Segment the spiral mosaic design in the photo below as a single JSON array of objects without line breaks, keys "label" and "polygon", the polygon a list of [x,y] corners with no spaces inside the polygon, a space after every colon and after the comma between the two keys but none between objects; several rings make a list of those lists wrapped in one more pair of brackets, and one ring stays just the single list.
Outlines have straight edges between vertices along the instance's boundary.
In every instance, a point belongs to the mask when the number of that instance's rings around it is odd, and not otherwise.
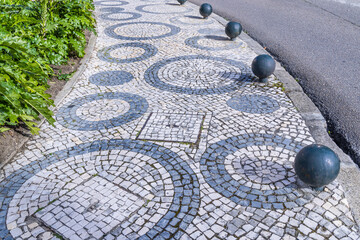
[{"label": "spiral mosaic design", "polygon": [[146,82],[153,86],[162,90],[181,93],[202,95],[213,94],[218,94],[233,91],[240,88],[244,83],[251,80],[249,72],[241,62],[214,57],[199,55],[193,55],[191,56],[183,56],[164,60],[156,63],[146,70],[145,75]]},{"label": "spiral mosaic design", "polygon": [[107,129],[125,124],[138,118],[144,114],[148,107],[147,101],[138,95],[126,93],[114,93],[108,93],[94,94],[83,97],[77,98],[60,108],[56,116],[58,123],[68,128],[76,130],[85,131],[97,130],[106,128]]}]

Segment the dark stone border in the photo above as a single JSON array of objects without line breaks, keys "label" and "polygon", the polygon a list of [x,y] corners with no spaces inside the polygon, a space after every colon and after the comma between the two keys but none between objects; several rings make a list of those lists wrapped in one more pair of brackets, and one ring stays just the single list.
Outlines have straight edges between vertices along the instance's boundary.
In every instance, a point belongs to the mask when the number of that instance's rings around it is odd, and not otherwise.
[{"label": "dark stone border", "polygon": [[102,3],[105,2],[113,2],[110,0],[108,1],[96,1],[95,0],[94,5],[103,6],[111,7],[112,6],[123,6],[128,4],[130,3],[126,1],[116,0],[116,3],[114,0],[114,4],[109,4],[111,5],[105,4]]},{"label": "dark stone border", "polygon": [[170,0],[139,0],[143,2],[159,3],[164,3],[165,2],[166,3],[172,1]]},{"label": "dark stone border", "polygon": [[[122,23],[111,26],[105,29],[105,34],[111,37],[116,39],[127,40],[145,40],[158,39],[168,37],[176,34],[180,32],[180,28],[173,25],[159,22],[151,22],[146,21],[142,22],[138,22]],[[132,37],[122,36],[115,33],[115,29],[117,28],[126,26],[131,25],[136,25],[138,24],[147,24],[160,25],[168,27],[171,31],[168,33],[162,35],[150,37]]]},{"label": "dark stone border", "polygon": [[[147,5],[142,5],[138,6],[135,8],[137,11],[153,14],[181,14],[188,13],[192,11],[192,8],[190,8],[183,6],[178,5],[177,7],[185,9],[185,11],[179,12],[172,12],[160,13],[148,11],[144,10],[145,7],[149,6],[160,5],[159,7],[163,6],[164,4],[145,4]],[[171,3],[170,4],[165,3],[166,6],[167,5],[176,5]]]},{"label": "dark stone border", "polygon": [[[6,217],[11,200],[16,193],[25,182],[42,170],[53,164],[70,157],[97,151],[110,150],[127,150],[146,155],[154,159],[165,168],[170,175],[174,186],[174,196],[173,201],[167,213],[157,222],[155,226],[138,239],[152,239],[163,236],[167,238],[179,239],[196,216],[200,205],[200,192],[198,179],[190,166],[175,153],[168,149],[153,143],[134,140],[125,140],[114,139],[110,140],[100,140],[90,143],[86,143],[53,153],[50,155],[42,158],[38,161],[34,161],[14,172],[0,183],[0,201],[1,205],[0,212],[0,239],[9,240],[13,239],[6,225]],[[173,222],[179,223],[175,226]]]},{"label": "dark stone border", "polygon": [[[125,124],[134,120],[140,117],[147,111],[148,105],[147,101],[144,98],[134,94],[117,92],[109,92],[105,93],[101,93],[89,95],[75,99],[60,108],[56,116],[57,122],[67,128],[75,130],[84,131],[90,131],[94,130],[107,129],[119,126]],[[125,101],[129,103],[130,109],[125,113],[113,118],[108,120],[94,121],[88,121],[81,118],[76,115],[76,112],[78,108],[87,103],[98,100],[102,100],[103,99],[120,99]]]},{"label": "dark stone border", "polygon": [[[227,101],[227,105],[232,108],[239,111],[250,113],[261,114],[265,114],[274,112],[280,108],[280,106],[278,102],[272,98],[267,96],[257,95],[244,95],[242,96],[237,96],[233,97]],[[258,107],[259,103],[266,103],[264,104],[260,104],[264,106]]]},{"label": "dark stone border", "polygon": [[303,190],[299,189],[296,183],[290,183],[282,189],[270,190],[259,190],[250,188],[241,184],[230,176],[231,175],[226,171],[224,163],[226,157],[231,154],[240,149],[252,146],[267,146],[282,147],[290,151],[294,151],[296,153],[304,147],[302,144],[290,139],[275,135],[265,134],[247,134],[229,138],[210,145],[200,160],[200,169],[207,183],[217,192],[237,204],[244,206],[250,206],[255,208],[276,209],[290,209],[296,207],[301,207],[309,201],[309,197],[313,198],[312,194],[308,194],[307,199],[303,198],[305,194]]},{"label": "dark stone border", "polygon": [[104,7],[99,10],[102,12],[104,12],[111,13],[109,12],[113,13],[120,12],[125,10],[124,8],[116,7]]},{"label": "dark stone border", "polygon": [[[191,55],[187,56],[181,56],[163,60],[156,63],[149,67],[146,71],[144,77],[146,82],[152,86],[165,91],[189,94],[203,95],[220,94],[228,92],[234,91],[240,88],[247,82],[252,81],[252,77],[251,70],[248,70],[245,65],[241,62],[217,57],[206,56],[202,55]],[[170,63],[183,60],[187,60],[190,59],[203,59],[217,61],[229,64],[236,67],[241,69],[241,77],[232,83],[228,85],[216,88],[210,88],[206,89],[204,88],[200,88],[182,87],[169,84],[161,81],[158,75],[159,70],[164,66]]]},{"label": "dark stone border", "polygon": [[[130,12],[124,12],[113,11],[106,13],[102,14],[99,16],[101,19],[113,21],[125,21],[137,19],[141,17],[142,15],[138,13]],[[133,17],[123,18],[125,19],[112,18],[111,15],[113,14],[131,14],[132,16]]]},{"label": "dark stone border", "polygon": [[129,82],[134,78],[132,74],[128,72],[124,71],[104,71],[95,74],[90,77],[89,80],[92,83],[99,86],[112,86],[121,85],[125,83]]},{"label": "dark stone border", "polygon": [[[137,42],[132,42],[130,43],[126,43],[118,44],[106,47],[98,51],[97,55],[99,59],[103,60],[104,61],[116,63],[130,63],[135,62],[142,61],[151,57],[155,55],[158,51],[158,49],[154,46],[150,44]],[[145,50],[145,53],[138,57],[131,58],[127,59],[122,59],[111,57],[110,52],[114,50],[123,47],[136,47],[141,48]]]}]

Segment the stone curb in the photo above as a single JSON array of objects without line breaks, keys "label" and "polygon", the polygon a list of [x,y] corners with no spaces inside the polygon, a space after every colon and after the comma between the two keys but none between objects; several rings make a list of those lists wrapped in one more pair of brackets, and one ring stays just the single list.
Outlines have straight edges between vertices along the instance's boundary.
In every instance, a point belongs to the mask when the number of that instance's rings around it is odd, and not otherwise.
[{"label": "stone curb", "polygon": [[97,36],[93,33],[91,33],[88,44],[85,50],[85,55],[81,60],[78,69],[68,82],[67,82],[63,88],[57,95],[54,101],[55,106],[58,106],[61,101],[68,95],[74,85],[77,81],[77,80],[81,75],[84,71],[86,67],[86,64],[89,60],[95,46]]},{"label": "stone curb", "polygon": [[[357,200],[360,198],[360,190],[357,186],[360,182],[360,174],[359,167],[354,163],[350,157],[343,152],[329,136],[327,130],[327,125],[326,121],[319,110],[306,94],[304,92],[302,88],[294,78],[282,67],[280,63],[276,61],[276,68],[274,74],[283,84],[286,93],[305,121],[309,129],[311,134],[317,143],[327,146],[333,150],[339,157],[341,161],[341,169],[337,179],[341,184],[345,191],[345,195],[348,200],[355,217],[356,222],[360,227],[360,201]],[[269,54],[261,45],[244,32],[242,32],[240,38],[257,54]],[[230,21],[214,13],[210,16],[220,23],[224,26]],[[199,6],[193,3],[188,3],[195,7]]]},{"label": "stone curb", "polygon": [[[97,36],[93,33],[91,33],[88,44],[85,50],[85,55],[80,61],[79,67],[75,73],[70,79],[64,86],[62,90],[57,94],[54,100],[54,102],[55,108],[54,106],[50,107],[50,110],[54,110],[59,104],[70,92],[79,77],[84,71],[86,67],[86,64],[90,58],[94,48]],[[15,156],[22,148],[31,137],[25,137],[22,141],[18,146],[16,150],[13,151],[8,158],[3,161],[0,165],[0,170],[15,157]],[[39,129],[45,121],[44,117],[38,125]]]}]

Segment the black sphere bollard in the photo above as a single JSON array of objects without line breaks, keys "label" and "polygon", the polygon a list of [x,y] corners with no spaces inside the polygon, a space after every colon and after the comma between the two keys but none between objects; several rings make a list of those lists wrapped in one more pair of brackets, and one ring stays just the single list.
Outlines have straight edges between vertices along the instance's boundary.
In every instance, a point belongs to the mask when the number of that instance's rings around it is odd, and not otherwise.
[{"label": "black sphere bollard", "polygon": [[202,4],[199,11],[201,15],[205,18],[206,18],[211,15],[212,11],[212,6],[210,4],[206,3],[205,3],[203,4]]},{"label": "black sphere bollard", "polygon": [[242,27],[240,23],[236,22],[230,22],[226,25],[225,30],[225,32],[227,36],[231,39],[233,39],[240,35],[242,31]]},{"label": "black sphere bollard", "polygon": [[188,0],[177,0],[180,4],[181,5],[182,5]]},{"label": "black sphere bollard", "polygon": [[337,155],[329,148],[325,146],[316,144],[312,144],[303,148],[296,156],[295,161],[295,171],[300,180],[312,187],[316,190],[322,190],[324,186],[328,184],[334,180],[338,176],[340,169],[340,161]]},{"label": "black sphere bollard", "polygon": [[252,63],[252,70],[255,75],[261,80],[265,79],[270,76],[274,72],[275,68],[276,65],[274,60],[271,56],[264,54],[262,55],[260,55],[255,58]]}]

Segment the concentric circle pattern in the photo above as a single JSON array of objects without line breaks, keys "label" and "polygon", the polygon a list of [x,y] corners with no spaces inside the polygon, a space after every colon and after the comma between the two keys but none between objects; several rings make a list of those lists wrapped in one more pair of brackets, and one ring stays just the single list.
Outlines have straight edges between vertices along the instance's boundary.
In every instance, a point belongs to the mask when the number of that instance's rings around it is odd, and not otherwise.
[{"label": "concentric circle pattern", "polygon": [[137,19],[141,17],[141,14],[132,12],[126,12],[110,11],[110,12],[100,15],[100,19],[101,18],[105,20],[118,21],[126,21],[133,20]]},{"label": "concentric circle pattern", "polygon": [[179,6],[178,4],[170,3],[166,3],[164,4],[155,4],[141,5],[136,7],[136,10],[142,12],[153,14],[171,14],[169,15],[178,14],[182,14],[191,12],[193,10],[190,8],[185,7],[187,6]]},{"label": "concentric circle pattern", "polygon": [[117,39],[126,40],[143,40],[158,39],[168,37],[176,34],[180,32],[180,28],[176,27],[176,26],[164,23],[154,22],[132,22],[130,23],[123,23],[114,25],[109,27],[105,29],[105,33],[109,36]]},{"label": "concentric circle pattern", "polygon": [[171,18],[170,17],[170,22],[172,22],[174,24],[193,25],[197,26],[202,25],[208,25],[214,23],[214,20],[211,18],[205,19],[201,17],[197,16],[187,15],[183,16],[179,15],[180,16],[175,16]]},{"label": "concentric circle pattern", "polygon": [[[97,130],[106,128],[106,129],[122,125],[138,118],[145,113],[148,107],[147,101],[140,96],[128,93],[114,93],[110,92],[108,93],[102,93],[90,95],[76,99],[68,103],[61,108],[59,110],[56,116],[58,122],[65,127],[76,130],[85,131]],[[126,108],[127,112],[123,112]],[[98,115],[98,118],[94,117]]]},{"label": "concentric circle pattern", "polygon": [[113,45],[102,49],[98,51],[98,56],[101,60],[109,62],[118,63],[130,63],[135,62],[142,61],[149,58],[153,56],[158,52],[157,48],[150,44],[137,42],[133,42],[129,43],[125,43]]},{"label": "concentric circle pattern", "polygon": [[94,3],[95,5],[104,6],[112,7],[113,6],[123,6],[129,4],[127,1],[123,1],[119,0],[114,1],[108,0],[109,1],[103,0],[105,1],[95,1]]},{"label": "concentric circle pattern", "polygon": [[83,120],[88,121],[104,121],[112,119],[129,111],[130,110],[130,106],[126,101],[119,99],[100,99],[102,100],[98,100],[83,104],[82,106],[77,109],[75,113],[76,115],[77,116]]},{"label": "concentric circle pattern", "polygon": [[189,38],[185,40],[185,44],[192,47],[203,50],[214,51],[228,50],[238,48],[242,46],[242,42],[238,42],[232,41],[225,37],[223,36],[208,35],[204,36],[197,36]]},{"label": "concentric circle pattern", "polygon": [[190,94],[206,95],[211,94],[218,94],[233,91],[240,88],[244,83],[251,80],[251,76],[248,70],[241,62],[214,57],[199,55],[193,55],[189,56],[182,56],[164,60],[156,63],[145,71],[145,78],[146,82],[155,87],[166,91]]},{"label": "concentric circle pattern", "polygon": [[[1,212],[5,214],[12,209],[10,201],[16,194],[21,195],[25,194],[29,196],[35,192],[25,186],[32,186],[41,197],[50,194],[40,186],[58,186],[50,191],[55,198],[52,202],[47,198],[47,203],[27,203],[33,206],[43,206],[41,211],[32,210],[29,212],[50,228],[55,229],[63,235],[72,238],[87,238],[83,233],[87,226],[79,228],[80,232],[67,231],[67,223],[74,224],[63,220],[64,213],[76,206],[72,221],[78,221],[83,223],[88,220],[92,223],[92,231],[88,229],[89,237],[98,237],[96,229],[101,228],[102,237],[126,237],[132,236],[141,239],[153,239],[160,236],[180,236],[184,233],[178,228],[173,227],[174,219],[184,231],[195,216],[200,205],[199,184],[195,174],[189,166],[176,154],[168,149],[152,143],[130,140],[101,140],[90,143],[86,143],[56,152],[40,160],[41,165],[36,161],[25,166],[11,174],[0,186],[0,198],[6,197],[10,200],[2,203]],[[46,179],[44,175],[56,173],[60,176],[68,174],[74,178],[77,174],[69,166],[81,173],[86,160],[89,166],[94,165],[93,175],[78,175],[75,182],[70,186],[62,181]],[[133,224],[134,229],[139,223],[139,216],[154,216],[149,228],[144,228],[142,236],[135,233],[123,232],[120,223]],[[138,184],[143,187],[149,186],[148,190],[144,189],[143,192],[130,192],[121,190],[125,187]],[[4,221],[0,221],[0,230],[2,239],[12,239]],[[28,211],[21,209],[23,218],[18,218],[16,224],[28,224],[23,220],[26,216],[30,222],[34,217],[29,215]],[[109,223],[113,228],[105,228],[107,218],[111,216],[118,220]],[[133,180],[139,173],[146,177],[142,183]],[[101,159],[85,160],[89,154],[99,155]],[[159,171],[166,172],[169,177],[164,176],[160,181],[159,176]],[[112,168],[108,168],[110,158],[113,163]],[[132,155],[132,158],[126,157],[126,153]],[[40,233],[47,229],[39,228]],[[128,169],[123,174],[121,169]],[[133,203],[130,207],[125,204],[126,200],[126,204]],[[64,170],[58,172],[58,167]],[[64,191],[60,189],[69,189]],[[43,198],[34,198],[38,200]]]},{"label": "concentric circle pattern", "polygon": [[290,158],[293,157],[289,154],[283,156],[283,159],[279,159],[279,157],[271,156],[271,151],[269,151],[269,154],[263,154],[257,157],[255,154],[260,152],[260,149],[264,149],[265,151],[269,149],[274,149],[273,152],[277,151],[280,152],[282,151],[281,147],[273,147],[269,148],[268,146],[264,145],[262,146],[258,146],[259,151],[255,151],[249,147],[242,153],[237,152],[233,153],[236,158],[232,160],[228,159],[225,160],[225,167],[228,172],[231,172],[233,177],[237,179],[244,179],[245,181],[244,185],[253,188],[253,185],[259,185],[255,188],[263,190],[276,189],[278,185],[283,185],[281,181],[287,179],[295,183],[295,173],[292,169],[292,164],[285,159],[285,156]]},{"label": "concentric circle pattern", "polygon": [[249,113],[262,114],[271,113],[279,109],[280,107],[279,103],[271,97],[258,95],[247,95],[243,96],[240,96],[234,97],[227,101],[227,105],[236,110]]},{"label": "concentric circle pattern", "polygon": [[297,187],[295,174],[292,168],[292,163],[296,154],[303,146],[295,141],[281,136],[261,134],[255,134],[251,135],[242,135],[217,142],[211,145],[201,158],[201,171],[204,176],[206,182],[220,194],[243,206],[249,206],[257,208],[274,209],[282,209],[298,207],[302,206],[310,200],[308,195],[306,200],[304,197],[305,193]]},{"label": "concentric circle pattern", "polygon": [[124,71],[103,71],[105,72],[100,72],[91,76],[89,79],[90,82],[97,85],[102,86],[114,86],[123,84],[129,82],[134,78],[132,74],[128,72]]}]

